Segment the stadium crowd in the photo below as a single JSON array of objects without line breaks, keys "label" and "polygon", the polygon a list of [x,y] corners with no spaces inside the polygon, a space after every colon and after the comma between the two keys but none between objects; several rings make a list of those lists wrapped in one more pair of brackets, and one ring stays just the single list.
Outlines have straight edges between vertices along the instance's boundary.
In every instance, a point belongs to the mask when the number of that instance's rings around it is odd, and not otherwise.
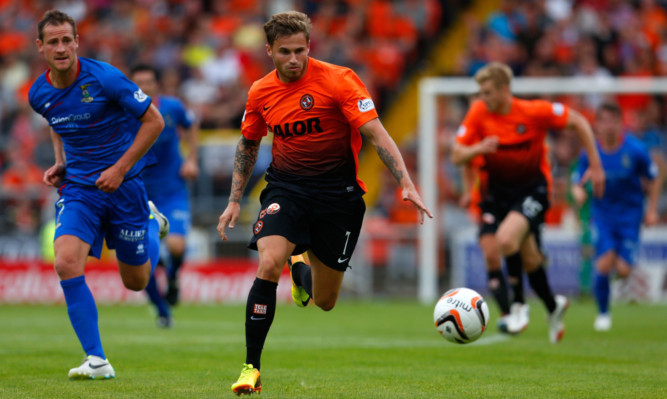
[{"label": "stadium crowd", "polygon": [[[162,93],[181,97],[198,116],[204,129],[239,128],[249,84],[272,69],[271,61],[265,54],[262,24],[270,15],[286,7],[302,10],[310,15],[313,23],[311,56],[353,68],[365,82],[381,113],[412,71],[424,62],[428,50],[454,18],[464,18],[468,30],[466,49],[459,55],[454,75],[469,76],[490,60],[509,64],[517,76],[589,76],[595,79],[618,76],[667,76],[667,3],[657,0],[566,0],[500,1],[500,8],[484,21],[451,11],[474,3],[470,1],[406,0],[300,0],[278,2],[229,0],[225,1],[148,0],[135,1],[83,0],[34,1],[0,0],[0,198],[4,210],[0,216],[0,231],[33,234],[41,227],[40,210],[51,208],[50,190],[41,183],[41,172],[52,164],[53,154],[47,125],[27,106],[27,89],[46,67],[34,49],[35,23],[48,8],[57,7],[76,18],[82,38],[78,54],[108,62],[127,73],[135,63],[149,63],[161,71]],[[627,131],[638,136],[650,149],[665,178],[667,169],[666,130],[667,101],[665,96],[627,95],[618,97]],[[448,106],[440,116],[442,160],[441,199],[455,208],[461,191],[459,172],[448,159],[449,146],[468,104],[460,100],[458,106]],[[569,170],[580,151],[571,132],[563,132],[551,138],[556,195],[548,221],[558,224],[568,207],[566,196]],[[596,106],[605,99],[600,95],[551,98],[569,104],[592,120]],[[391,185],[378,201],[379,213],[398,216],[403,221],[416,220],[401,210]],[[663,195],[660,209],[663,223],[667,221],[667,195]]]}]

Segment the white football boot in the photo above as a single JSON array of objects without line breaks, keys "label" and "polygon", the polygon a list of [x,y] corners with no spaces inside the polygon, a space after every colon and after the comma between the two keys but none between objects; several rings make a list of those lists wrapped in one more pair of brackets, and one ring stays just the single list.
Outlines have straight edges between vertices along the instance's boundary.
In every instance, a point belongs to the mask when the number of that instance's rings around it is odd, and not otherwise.
[{"label": "white football boot", "polygon": [[569,301],[565,296],[561,295],[556,295],[555,298],[556,305],[556,309],[548,316],[549,332],[549,339],[551,343],[555,344],[561,341],[564,332],[564,325],[563,318],[566,311],[569,305]]},{"label": "white football boot", "polygon": [[160,239],[161,239],[167,236],[169,232],[169,222],[167,217],[159,211],[153,202],[149,200],[148,203],[151,212],[151,216],[156,218],[158,222],[159,226],[159,235]]},{"label": "white football boot", "polygon": [[83,361],[79,367],[70,369],[69,374],[69,378],[73,380],[94,379],[106,379],[115,378],[115,371],[107,360],[97,356],[89,355]]},{"label": "white football boot", "polygon": [[594,330],[597,331],[608,331],[611,329],[612,323],[611,316],[607,313],[603,314],[598,314],[594,322]]},{"label": "white football boot", "polygon": [[513,334],[518,334],[525,330],[529,323],[529,305],[517,302],[516,302],[511,305],[510,309],[510,313],[507,319],[507,327],[508,333]]}]

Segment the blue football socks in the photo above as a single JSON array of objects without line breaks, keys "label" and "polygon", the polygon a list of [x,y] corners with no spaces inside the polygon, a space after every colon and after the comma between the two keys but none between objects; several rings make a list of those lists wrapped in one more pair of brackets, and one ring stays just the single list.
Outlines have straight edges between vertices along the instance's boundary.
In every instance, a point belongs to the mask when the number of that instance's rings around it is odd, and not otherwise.
[{"label": "blue football socks", "polygon": [[155,275],[151,275],[150,279],[147,286],[145,290],[151,302],[154,304],[157,309],[159,316],[166,317],[170,317],[170,313],[168,305],[160,293],[158,287]]},{"label": "blue football socks", "polygon": [[603,275],[596,272],[594,282],[594,294],[596,302],[598,306],[599,313],[604,314],[608,313],[610,292],[610,279],[609,275]]},{"label": "blue football socks", "polygon": [[160,248],[159,225],[158,220],[154,217],[149,220],[148,229],[149,252],[149,256],[151,263],[151,276],[152,276],[160,258]]},{"label": "blue football socks", "polygon": [[91,292],[85,281],[84,275],[66,280],[60,282],[64,295],[66,301],[68,314],[73,327],[86,355],[94,355],[106,359],[105,355],[102,348],[98,324],[98,314],[96,305]]}]

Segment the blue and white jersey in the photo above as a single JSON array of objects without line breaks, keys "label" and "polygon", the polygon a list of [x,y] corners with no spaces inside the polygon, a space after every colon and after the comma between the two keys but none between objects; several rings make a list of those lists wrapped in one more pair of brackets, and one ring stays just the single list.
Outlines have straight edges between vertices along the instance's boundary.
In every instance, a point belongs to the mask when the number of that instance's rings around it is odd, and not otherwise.
[{"label": "blue and white jersey", "polygon": [[152,147],[152,151],[157,159],[157,164],[153,167],[147,168],[142,175],[150,199],[158,197],[156,196],[168,195],[178,190],[187,190],[186,181],[179,175],[183,160],[180,150],[180,136],[177,127],[189,128],[194,122],[194,115],[186,109],[183,103],[177,98],[165,96],[157,96],[155,104],[162,115],[165,123],[164,129]]},{"label": "blue and white jersey", "polygon": [[[613,152],[606,152],[597,144],[606,178],[605,183],[605,190],[603,198],[593,198],[593,218],[608,225],[640,224],[643,217],[644,195],[641,184],[641,178],[645,177],[651,180],[657,177],[658,170],[657,165],[652,161],[647,150],[638,139],[630,135],[625,135],[621,146]],[[573,182],[578,183],[589,165],[587,155],[583,153],[580,159],[578,170],[574,173]]]},{"label": "blue and white jersey", "polygon": [[[87,185],[94,185],[101,172],[113,165],[127,150],[132,144],[141,124],[139,120],[147,110],[151,103],[151,98],[141,91],[136,84],[129,80],[116,68],[106,63],[90,59],[79,57],[79,69],[75,82],[66,88],[55,88],[49,81],[48,70],[35,81],[29,92],[29,102],[32,108],[46,119],[53,130],[62,138],[66,159],[66,181]],[[125,180],[136,177],[145,166],[155,164],[155,159],[150,151],[125,174]]]}]

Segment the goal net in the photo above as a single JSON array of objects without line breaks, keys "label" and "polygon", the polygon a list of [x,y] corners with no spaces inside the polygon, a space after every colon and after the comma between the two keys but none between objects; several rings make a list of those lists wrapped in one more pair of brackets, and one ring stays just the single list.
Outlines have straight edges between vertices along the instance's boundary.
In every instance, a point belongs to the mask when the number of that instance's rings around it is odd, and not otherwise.
[{"label": "goal net", "polygon": [[[439,215],[437,166],[439,161],[437,147],[439,99],[445,97],[471,96],[479,89],[476,83],[472,78],[426,78],[420,81],[419,114],[418,163],[419,187],[425,203],[430,210],[436,213],[434,220],[427,220],[424,224],[419,226],[418,241],[418,298],[422,303],[433,304],[439,295],[439,278],[438,263],[439,246],[443,245],[444,239],[439,218],[447,215]],[[572,78],[514,78],[511,87],[513,94],[519,96],[597,95],[640,94],[667,94],[667,78],[601,78],[576,77]],[[452,267],[464,268],[467,266],[458,264]],[[444,231],[447,236],[457,232]],[[454,284],[464,280],[454,279]]]}]

